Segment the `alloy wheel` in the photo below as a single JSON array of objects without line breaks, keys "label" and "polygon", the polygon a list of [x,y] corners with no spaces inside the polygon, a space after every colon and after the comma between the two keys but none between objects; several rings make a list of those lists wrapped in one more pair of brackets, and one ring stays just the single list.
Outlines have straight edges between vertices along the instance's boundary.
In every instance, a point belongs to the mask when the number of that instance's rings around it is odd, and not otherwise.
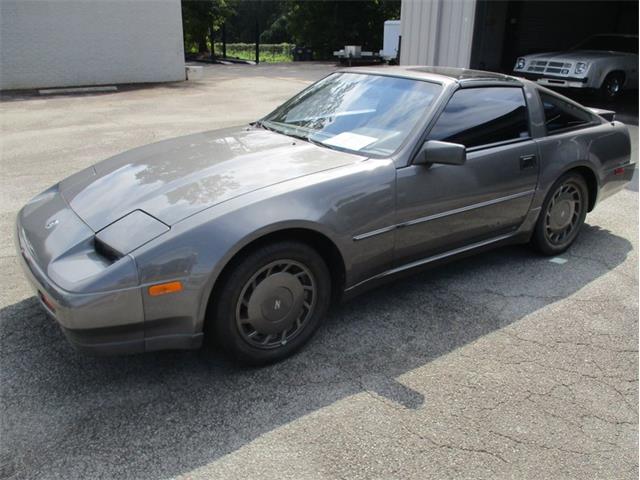
[{"label": "alloy wheel", "polygon": [[545,220],[545,235],[550,243],[556,246],[560,246],[572,238],[577,229],[583,209],[583,200],[581,191],[578,185],[571,181],[564,183],[555,191],[547,208]]},{"label": "alloy wheel", "polygon": [[272,349],[283,347],[303,330],[314,311],[317,299],[316,282],[310,270],[303,264],[293,260],[284,259],[272,262],[258,270],[245,284],[238,299],[236,307],[236,323],[242,338],[253,347],[261,349]]}]

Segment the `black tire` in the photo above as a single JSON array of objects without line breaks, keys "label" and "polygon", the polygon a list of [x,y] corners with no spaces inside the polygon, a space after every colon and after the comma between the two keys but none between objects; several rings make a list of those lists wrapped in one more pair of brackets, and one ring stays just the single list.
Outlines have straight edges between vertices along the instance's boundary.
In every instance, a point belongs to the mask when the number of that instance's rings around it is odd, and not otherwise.
[{"label": "black tire", "polygon": [[625,79],[624,73],[619,72],[612,72],[607,75],[601,86],[600,91],[601,96],[605,99],[614,99],[620,97],[623,91],[623,87]]},{"label": "black tire", "polygon": [[206,331],[207,341],[221,347],[228,354],[241,363],[251,365],[262,365],[275,362],[290,356],[307,342],[322,322],[331,302],[331,278],[326,263],[314,249],[303,243],[291,241],[285,241],[268,244],[256,249],[232,266],[230,271],[221,279],[222,283],[209,306]]},{"label": "black tire", "polygon": [[589,204],[589,197],[587,185],[583,176],[575,172],[568,172],[559,178],[550,189],[544,202],[532,236],[531,244],[541,253],[551,256],[557,255],[567,250],[576,239],[584,222]]}]

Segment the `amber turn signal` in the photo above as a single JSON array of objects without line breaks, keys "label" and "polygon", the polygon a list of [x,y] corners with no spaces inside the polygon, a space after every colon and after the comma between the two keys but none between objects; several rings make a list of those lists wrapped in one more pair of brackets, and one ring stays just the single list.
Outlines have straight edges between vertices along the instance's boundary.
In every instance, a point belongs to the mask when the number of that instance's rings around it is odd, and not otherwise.
[{"label": "amber turn signal", "polygon": [[150,296],[158,296],[171,293],[182,291],[183,288],[181,282],[177,281],[170,282],[156,285],[149,287],[148,291]]}]

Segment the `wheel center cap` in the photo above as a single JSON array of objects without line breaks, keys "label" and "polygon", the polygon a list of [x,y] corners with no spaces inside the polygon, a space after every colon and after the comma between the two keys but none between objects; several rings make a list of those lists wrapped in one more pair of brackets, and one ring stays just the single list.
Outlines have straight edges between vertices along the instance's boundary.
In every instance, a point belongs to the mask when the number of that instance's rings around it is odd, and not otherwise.
[{"label": "wheel center cap", "polygon": [[259,283],[249,299],[248,306],[248,322],[259,332],[265,334],[277,333],[287,329],[294,323],[302,310],[304,299],[304,289],[296,277],[288,273],[280,272],[269,276]]},{"label": "wheel center cap", "polygon": [[272,294],[263,301],[261,307],[262,314],[266,320],[276,322],[282,319],[290,312],[293,302],[293,293],[285,287],[279,287],[274,290]]},{"label": "wheel center cap", "polygon": [[553,209],[551,213],[551,227],[556,230],[564,228],[570,224],[573,214],[573,206],[571,202],[565,200],[559,202]]}]

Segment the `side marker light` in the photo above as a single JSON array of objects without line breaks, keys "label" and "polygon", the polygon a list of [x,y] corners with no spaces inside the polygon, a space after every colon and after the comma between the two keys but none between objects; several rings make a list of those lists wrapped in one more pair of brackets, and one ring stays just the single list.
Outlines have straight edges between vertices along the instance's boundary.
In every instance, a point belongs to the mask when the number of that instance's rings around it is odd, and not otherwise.
[{"label": "side marker light", "polygon": [[180,281],[174,281],[172,282],[164,283],[151,286],[148,290],[150,296],[158,296],[177,292],[182,291],[183,287]]}]

